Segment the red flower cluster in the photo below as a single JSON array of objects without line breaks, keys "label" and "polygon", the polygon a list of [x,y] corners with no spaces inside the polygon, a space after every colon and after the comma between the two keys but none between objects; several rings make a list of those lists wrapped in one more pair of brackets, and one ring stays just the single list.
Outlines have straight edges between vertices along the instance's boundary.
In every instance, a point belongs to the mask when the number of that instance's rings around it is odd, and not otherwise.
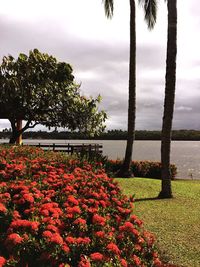
[{"label": "red flower cluster", "polygon": [[4,257],[0,256],[0,267],[5,266],[6,263],[6,259]]},{"label": "red flower cluster", "polygon": [[154,240],[151,234],[143,231],[142,223],[135,215],[131,215],[132,211],[132,204],[128,198],[122,194],[118,184],[108,177],[102,169],[94,169],[94,166],[85,163],[85,167],[77,160],[68,159],[59,153],[48,152],[46,153],[37,149],[21,147],[23,148],[0,148],[0,262],[0,266],[18,266],[22,267],[39,266],[48,266],[89,267],[109,265],[127,267],[142,266],[161,266],[154,245]]},{"label": "red flower cluster", "polygon": [[0,212],[5,213],[7,210],[3,203],[0,203]]},{"label": "red flower cluster", "polygon": [[16,233],[11,233],[13,234],[8,235],[5,242],[6,245],[9,246],[11,245],[13,247],[18,244],[22,243],[23,239],[24,238],[20,237],[20,235]]}]

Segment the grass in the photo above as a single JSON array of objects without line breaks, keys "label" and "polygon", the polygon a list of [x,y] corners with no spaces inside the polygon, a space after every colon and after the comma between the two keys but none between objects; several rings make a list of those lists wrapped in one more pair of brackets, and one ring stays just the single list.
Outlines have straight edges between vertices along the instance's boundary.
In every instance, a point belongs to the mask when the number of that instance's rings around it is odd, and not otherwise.
[{"label": "grass", "polygon": [[141,178],[137,178],[127,179],[122,178],[117,179],[123,191],[127,195],[135,195],[135,214],[144,221],[145,228],[155,234],[157,241],[157,245],[160,251],[162,259],[168,262],[176,264],[180,266],[189,267],[200,267],[200,181],[188,181],[178,180],[172,182],[172,190],[174,195],[174,199],[156,199],[160,190],[161,184],[160,180]]}]

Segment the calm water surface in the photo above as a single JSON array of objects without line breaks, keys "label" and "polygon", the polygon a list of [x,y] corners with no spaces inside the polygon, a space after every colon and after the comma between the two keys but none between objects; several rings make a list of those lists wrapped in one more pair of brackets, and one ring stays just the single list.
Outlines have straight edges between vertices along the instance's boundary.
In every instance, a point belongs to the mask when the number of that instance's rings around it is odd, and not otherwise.
[{"label": "calm water surface", "polygon": [[[200,141],[172,141],[171,154],[171,162],[175,164],[178,169],[178,173],[177,178],[192,179],[200,179]],[[98,143],[103,145],[103,154],[108,156],[109,159],[123,159],[125,151],[126,141],[120,140],[121,141],[103,140],[42,140],[23,140],[24,144],[45,143],[80,143]],[[133,160],[147,160],[160,161],[160,151],[161,141],[135,141],[133,151]],[[5,140],[0,140],[0,142],[5,142]]]}]

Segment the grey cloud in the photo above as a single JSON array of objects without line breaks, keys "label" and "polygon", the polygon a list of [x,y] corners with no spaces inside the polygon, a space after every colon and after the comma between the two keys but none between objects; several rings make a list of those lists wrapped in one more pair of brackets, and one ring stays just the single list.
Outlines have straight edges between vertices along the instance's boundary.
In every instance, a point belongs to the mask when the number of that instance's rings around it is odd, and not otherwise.
[{"label": "grey cloud", "polygon": [[155,69],[153,70],[160,69],[163,65],[164,67],[165,61],[166,47],[161,46],[157,45],[151,46],[145,45],[141,45],[137,47],[137,68],[142,71],[145,70],[145,71]]},{"label": "grey cloud", "polygon": [[192,107],[183,106],[179,106],[175,109],[178,113],[178,111],[184,111],[188,112],[192,111]]},{"label": "grey cloud", "polygon": [[[127,125],[128,82],[128,71],[129,49],[128,44],[110,43],[106,41],[102,42],[93,41],[77,37],[67,32],[67,24],[65,32],[55,22],[52,26],[52,21],[42,21],[28,24],[22,23],[13,24],[7,19],[2,17],[0,21],[0,31],[1,39],[0,56],[10,53],[16,56],[21,52],[27,53],[31,49],[37,47],[42,51],[52,54],[60,60],[66,61],[72,64],[75,73],[87,71],[95,73],[94,79],[83,79],[82,81],[77,77],[78,82],[82,82],[81,90],[88,95],[96,96],[100,93],[103,97],[103,101],[101,107],[107,110],[109,118],[109,128],[117,128],[126,129]],[[138,75],[137,82],[137,114],[136,125],[137,129],[161,129],[164,97],[165,54],[165,47],[159,46],[138,45],[137,50],[137,71]],[[200,79],[194,81],[183,79],[177,80],[176,105],[174,119],[174,127],[178,129],[183,128],[191,128],[200,129],[199,119],[200,109],[199,105],[200,89]],[[155,75],[151,77],[151,71],[155,71]],[[162,77],[160,73],[161,69],[163,73]],[[1,122],[1,126],[6,125]]]},{"label": "grey cloud", "polygon": [[199,99],[194,96],[192,96],[187,98],[179,100],[179,98],[176,102],[175,107],[174,118],[174,122],[173,124],[175,129],[200,129],[200,123],[199,119],[200,111]]}]

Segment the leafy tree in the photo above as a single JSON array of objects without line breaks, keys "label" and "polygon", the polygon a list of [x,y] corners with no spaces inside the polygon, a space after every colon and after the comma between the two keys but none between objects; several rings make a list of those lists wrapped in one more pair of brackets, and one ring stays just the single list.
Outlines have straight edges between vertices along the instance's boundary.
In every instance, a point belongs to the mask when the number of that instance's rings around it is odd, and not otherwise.
[{"label": "leafy tree", "polygon": [[166,68],[165,87],[165,92],[164,109],[162,129],[161,153],[162,173],[162,187],[161,191],[159,195],[160,198],[169,198],[173,197],[172,193],[171,184],[170,161],[171,136],[172,134],[172,125],[174,108],[175,96],[176,74],[176,65],[177,43],[177,0],[167,0],[168,16],[168,27],[167,50]]},{"label": "leafy tree", "polygon": [[[131,173],[130,167],[132,159],[133,143],[135,139],[135,129],[136,107],[136,23],[135,4],[135,0],[130,0],[130,48],[129,71],[129,88],[128,111],[128,123],[127,142],[124,162],[118,174],[118,176],[128,177],[132,176],[132,171]],[[152,29],[156,21],[157,0],[139,0],[139,3],[142,4],[144,11],[144,17],[147,23],[149,29]],[[103,0],[105,11],[106,16],[110,18],[112,17],[114,9],[114,0]]]},{"label": "leafy tree", "polygon": [[[105,127],[104,122],[106,118],[105,111],[99,111],[97,106],[101,99],[99,95],[96,99],[81,96],[80,91],[80,86],[75,84],[71,66],[64,62],[57,62],[56,58],[47,54],[39,52],[36,48],[32,51],[30,51],[28,56],[24,54],[20,54],[16,60],[11,55],[4,56],[0,69],[0,116],[9,119],[12,129],[12,136],[9,143],[14,143],[20,134],[26,130],[40,124],[49,127],[65,127],[71,130],[77,130],[91,134],[99,134]],[[26,120],[25,126],[19,131],[16,126],[18,120]]]}]

